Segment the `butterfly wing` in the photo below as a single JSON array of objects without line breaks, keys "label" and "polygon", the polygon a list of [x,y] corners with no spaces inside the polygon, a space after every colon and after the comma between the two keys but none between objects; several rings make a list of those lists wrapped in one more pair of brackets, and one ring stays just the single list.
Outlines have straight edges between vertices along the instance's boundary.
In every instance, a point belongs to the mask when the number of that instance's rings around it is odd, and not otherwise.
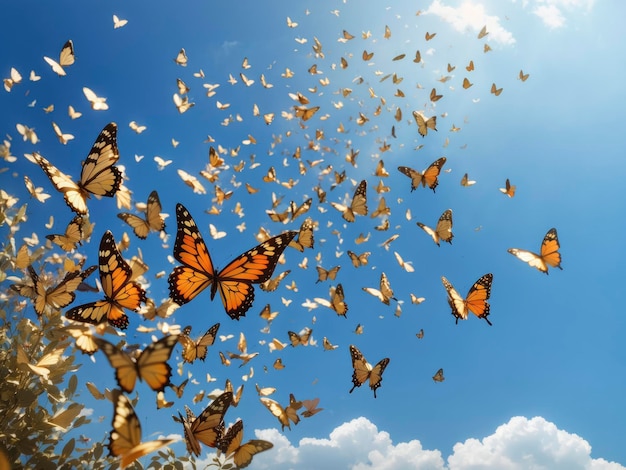
[{"label": "butterfly wing", "polygon": [[371,366],[369,365],[360,351],[356,346],[350,345],[349,347],[351,355],[353,369],[354,369],[352,377],[353,386],[349,393],[352,393],[355,387],[360,387],[363,383],[369,379],[371,370]]},{"label": "butterfly wing", "polygon": [[442,282],[447,292],[448,296],[448,302],[451,308],[453,316],[456,318],[457,324],[459,319],[467,319],[468,312],[465,303],[465,301],[447,279],[442,275]]},{"label": "butterfly wing", "polygon": [[436,226],[435,231],[439,240],[450,243],[451,244],[453,238],[452,229],[453,222],[452,219],[452,210],[448,209],[441,215]]},{"label": "butterfly wing", "polygon": [[98,136],[89,154],[83,163],[80,180],[78,185],[82,190],[95,195],[109,197],[113,197],[119,189],[122,182],[122,175],[119,169],[113,165],[119,160],[119,153],[117,145],[117,125],[113,122],[105,126]]},{"label": "butterfly wing", "polygon": [[297,236],[289,245],[294,248],[301,252],[303,252],[305,248],[313,248],[314,244],[314,237],[313,232],[314,228],[314,224],[313,219],[307,218],[301,226]]},{"label": "butterfly wing", "polygon": [[177,232],[173,255],[182,265],[175,268],[169,277],[169,284],[170,296],[175,303],[182,305],[190,301],[209,285],[215,281],[214,267],[206,245],[195,222],[186,208],[181,204],[176,204]]},{"label": "butterfly wing", "polygon": [[[368,211],[367,204],[367,196],[366,192],[367,188],[367,184],[366,180],[362,180],[359,185],[355,191],[352,202],[350,207],[353,214],[362,215],[367,215]],[[344,219],[346,218],[344,215]]]},{"label": "butterfly wing", "polygon": [[73,44],[72,40],[68,40],[64,45],[61,51],[59,60],[59,64],[64,67],[72,65],[75,61],[75,56],[74,51]]},{"label": "butterfly wing", "polygon": [[541,256],[545,263],[553,267],[561,269],[563,268],[560,266],[561,260],[561,256],[559,252],[560,246],[558,239],[557,232],[555,228],[551,228],[547,233],[544,238],[541,247]]},{"label": "butterfly wing", "polygon": [[470,289],[465,301],[466,308],[479,318],[485,319],[490,326],[491,322],[487,318],[490,312],[490,306],[487,301],[490,296],[491,286],[493,278],[493,274],[489,273],[478,279]]},{"label": "butterfly wing", "polygon": [[33,156],[36,162],[43,170],[46,174],[57,191],[63,194],[65,200],[70,209],[78,214],[83,215],[87,214],[86,198],[86,194],[69,176],[62,172],[41,155],[34,151]]},{"label": "butterfly wing", "polygon": [[417,189],[422,182],[422,177],[424,176],[420,172],[409,167],[403,166],[399,166],[398,169],[402,174],[411,178],[411,191]]},{"label": "butterfly wing", "polygon": [[163,231],[165,228],[165,224],[164,220],[161,215],[162,206],[158,195],[157,191],[152,191],[149,196],[147,201],[146,216],[147,223],[151,230],[158,231]]},{"label": "butterfly wing", "polygon": [[56,244],[64,251],[68,252],[74,250],[77,244],[80,244],[83,236],[82,226],[83,220],[82,216],[76,215],[70,222],[66,228],[65,232],[62,236],[61,234],[46,235],[46,238]]},{"label": "butterfly wing", "polygon": [[369,374],[369,385],[371,389],[374,393],[374,397],[376,398],[376,391],[382,384],[382,375],[390,360],[389,358],[384,358],[375,365],[371,370]]},{"label": "butterfly wing", "polygon": [[162,391],[170,384],[171,368],[167,362],[169,359],[174,347],[178,341],[179,335],[168,335],[155,342],[152,343],[142,352],[137,361],[137,371],[140,379],[146,382],[155,391]]},{"label": "butterfly wing", "polygon": [[259,399],[263,404],[279,421],[281,425],[283,432],[285,427],[291,429],[289,419],[285,409],[277,402],[273,400],[268,398],[263,397]]},{"label": "butterfly wing", "polygon": [[220,323],[216,323],[196,342],[194,348],[196,357],[204,361],[207,353],[207,348],[212,345],[213,345],[218,332],[219,331]]},{"label": "butterfly wing", "polygon": [[115,371],[115,374],[118,385],[121,389],[128,393],[132,392],[139,376],[137,364],[129,355],[109,342],[101,338],[95,337],[92,339],[104,353]]},{"label": "butterfly wing", "polygon": [[[44,306],[47,305],[55,309],[60,309],[72,303],[75,299],[75,291],[83,281],[98,268],[94,265],[81,272],[68,272],[60,283],[53,288],[46,290],[44,298]],[[35,283],[36,291],[39,291],[38,283]],[[41,312],[36,308],[37,313],[41,315],[43,311]],[[36,307],[39,302],[37,298],[36,303]]]},{"label": "butterfly wing", "polygon": [[[224,423],[223,418],[233,399],[232,392],[225,392],[220,395],[197,417],[191,421],[185,429],[185,437],[188,444],[188,450],[190,447],[188,442],[200,442],[210,447],[216,447],[224,429]],[[200,453],[200,446],[197,444],[197,452],[193,452],[197,457]]]},{"label": "butterfly wing", "polygon": [[446,162],[446,157],[441,157],[430,165],[423,173],[421,182],[424,187],[428,186],[434,193],[438,183],[438,177],[441,171],[441,169]]},{"label": "butterfly wing", "polygon": [[137,237],[141,239],[146,239],[150,231],[150,227],[147,221],[140,217],[136,215],[129,213],[118,213],[118,217],[130,226]]}]

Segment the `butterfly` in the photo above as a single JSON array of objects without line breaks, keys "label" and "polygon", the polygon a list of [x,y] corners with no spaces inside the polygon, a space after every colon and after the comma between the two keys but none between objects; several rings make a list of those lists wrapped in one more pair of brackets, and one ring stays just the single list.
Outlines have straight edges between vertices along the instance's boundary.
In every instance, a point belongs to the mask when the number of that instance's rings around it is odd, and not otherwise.
[{"label": "butterfly", "polygon": [[292,331],[288,331],[289,337],[292,347],[300,346],[298,345],[307,346],[309,343],[310,337],[313,331],[311,328],[305,327],[299,334]]},{"label": "butterfly", "polygon": [[307,409],[301,413],[301,416],[307,418],[312,416],[318,413],[324,409],[320,408],[316,408],[320,400],[319,398],[316,398],[312,400],[302,400],[302,406]]},{"label": "butterfly", "polygon": [[362,54],[362,58],[364,61],[368,61],[372,59],[374,55],[374,52],[372,52],[368,53],[365,49]]},{"label": "butterfly", "polygon": [[466,298],[462,298],[446,278],[442,276],[442,282],[448,294],[448,302],[452,310],[452,313],[455,318],[457,324],[459,319],[466,320],[470,311],[479,318],[483,318],[491,327],[491,323],[487,318],[490,313],[490,306],[487,301],[490,295],[493,276],[490,272],[478,279],[470,289]]},{"label": "butterfly", "polygon": [[185,440],[188,452],[198,457],[201,452],[200,442],[209,447],[216,447],[224,429],[224,416],[232,401],[232,392],[222,392],[197,418],[190,409],[186,407],[186,418],[179,413],[180,422],[183,424]]},{"label": "butterfly", "polygon": [[290,394],[290,404],[284,408],[276,401],[265,397],[260,398],[261,401],[275,417],[277,417],[282,427],[282,431],[286,427],[290,429],[290,419],[294,424],[298,424],[300,418],[297,412],[302,406],[301,402],[295,400],[294,394]]},{"label": "butterfly", "polygon": [[286,276],[290,274],[291,270],[286,270],[274,278],[272,278],[262,283],[258,286],[263,290],[267,292],[272,292],[276,290],[279,286],[281,282]]},{"label": "butterfly", "polygon": [[22,77],[20,73],[14,68],[12,67],[10,72],[11,76],[12,77],[3,79],[4,87],[7,92],[10,92],[13,86],[20,83],[22,81]]},{"label": "butterfly", "polygon": [[369,380],[369,387],[373,390],[375,399],[376,397],[376,391],[381,385],[382,379],[382,375],[390,360],[389,358],[385,358],[380,361],[373,367],[368,363],[358,348],[353,345],[349,345],[354,371],[352,377],[353,386],[349,393],[351,393],[356,387],[360,387],[364,383]]},{"label": "butterfly", "polygon": [[195,106],[195,102],[190,102],[188,96],[184,96],[182,97],[175,92],[173,95],[173,101],[180,115],[184,113],[194,106]]},{"label": "butterfly", "polygon": [[391,299],[397,300],[394,296],[394,294],[387,277],[385,273],[383,272],[380,277],[379,289],[372,288],[368,287],[363,287],[362,290],[377,298],[386,305],[389,305]]},{"label": "butterfly", "polygon": [[348,306],[344,299],[344,292],[341,282],[335,287],[330,287],[330,302],[326,299],[322,298],[314,298],[315,302],[328,308],[332,309],[339,315],[345,318],[348,310]]},{"label": "butterfly", "polygon": [[437,95],[436,90],[434,87],[431,91],[430,95],[430,99],[432,102],[436,102],[437,101],[443,97],[443,95]]},{"label": "butterfly", "polygon": [[35,311],[39,316],[43,315],[47,306],[56,309],[62,308],[72,303],[75,299],[75,291],[81,283],[98,268],[94,265],[81,272],[79,271],[68,272],[60,283],[53,287],[46,288],[35,271],[32,266],[28,266],[28,272],[33,283],[33,298]]},{"label": "butterfly", "polygon": [[352,262],[354,267],[357,268],[361,266],[364,266],[368,264],[368,259],[371,252],[366,252],[359,254],[357,254],[349,250],[348,249],[347,253],[350,258]]},{"label": "butterfly", "polygon": [[432,240],[440,247],[440,240],[451,244],[453,236],[452,231],[452,210],[448,208],[440,217],[434,230],[420,222],[416,224],[434,239]]},{"label": "butterfly", "polygon": [[297,234],[297,231],[289,231],[269,239],[257,246],[241,254],[220,271],[216,273],[206,245],[191,215],[182,204],[177,204],[176,211],[178,229],[173,253],[175,258],[184,265],[175,268],[169,277],[169,288],[171,297],[175,303],[182,305],[190,301],[211,284],[211,299],[213,299],[218,289],[226,312],[231,318],[239,320],[252,305],[254,298],[254,290],[252,284],[265,282],[270,278],[282,253]]},{"label": "butterfly", "polygon": [[479,38],[477,39],[481,39],[490,33],[487,32],[486,26],[486,24],[480,31],[477,37]]},{"label": "butterfly", "polygon": [[304,121],[308,120],[319,111],[320,107],[316,106],[311,108],[307,108],[304,106],[296,106],[298,105],[294,106],[295,112],[296,117],[300,118]]},{"label": "butterfly", "polygon": [[97,95],[94,91],[87,87],[83,87],[83,92],[86,98],[90,103],[91,109],[98,111],[103,111],[109,108],[105,97],[101,97]]},{"label": "butterfly", "polygon": [[138,379],[144,381],[155,391],[162,391],[170,384],[171,368],[167,363],[173,350],[179,339],[179,335],[168,335],[151,344],[142,351],[136,359],[116,346],[101,338],[94,338],[95,342],[105,354],[111,365],[115,370],[116,379],[120,388],[128,393],[132,392]]},{"label": "butterfly", "polygon": [[335,280],[337,274],[341,267],[340,265],[334,267],[329,270],[327,270],[320,266],[316,266],[318,274],[318,279],[316,283],[322,282],[328,280]]},{"label": "butterfly", "polygon": [[446,163],[446,157],[441,157],[430,165],[429,167],[422,172],[420,172],[411,168],[399,165],[398,170],[405,175],[411,178],[411,192],[418,188],[420,184],[424,187],[428,186],[434,193],[438,183],[438,177],[444,164]]},{"label": "butterfly", "polygon": [[117,15],[114,14],[113,17],[114,29],[116,29],[120,28],[124,26],[128,23],[128,20],[124,19],[120,19]]},{"label": "butterfly", "polygon": [[152,191],[149,196],[146,205],[146,219],[130,213],[119,213],[118,217],[132,227],[135,235],[141,239],[146,239],[150,231],[163,231],[165,228],[165,223],[163,218],[161,215],[161,205],[157,191]]},{"label": "butterfly", "polygon": [[75,62],[75,58],[73,44],[72,40],[68,40],[64,45],[60,53],[59,61],[58,62],[48,57],[44,56],[44,60],[51,66],[54,72],[61,76],[65,76],[66,73],[63,67],[66,67],[71,65]]},{"label": "butterfly", "polygon": [[181,48],[181,49],[174,60],[174,62],[178,65],[185,67],[187,66],[188,59],[186,55],[186,52],[184,48]]},{"label": "butterfly", "polygon": [[300,228],[296,237],[290,242],[289,246],[296,249],[301,252],[303,252],[305,248],[313,248],[314,244],[314,237],[313,233],[315,224],[312,219],[308,218],[302,223]]},{"label": "butterfly", "polygon": [[496,84],[494,83],[493,82],[491,88],[490,92],[495,95],[498,96],[500,95],[503,89],[504,88],[496,88]]},{"label": "butterfly", "polygon": [[504,194],[505,194],[510,198],[514,197],[516,189],[516,185],[511,185],[509,179],[507,178],[505,182],[505,188],[499,188],[500,191]]},{"label": "butterfly", "polygon": [[113,428],[110,434],[108,447],[111,456],[121,457],[120,467],[123,469],[131,464],[136,460],[154,451],[172,443],[176,439],[162,439],[145,442],[141,442],[141,426],[137,416],[128,398],[119,390],[116,389],[112,391],[112,399],[114,407],[114,415],[112,424]]},{"label": "butterfly", "polygon": [[468,174],[469,173],[465,173],[460,183],[462,186],[467,187],[475,184],[477,182],[474,180],[470,180]]},{"label": "butterfly", "polygon": [[99,249],[99,266],[100,278],[105,297],[104,299],[72,308],[65,313],[66,318],[86,323],[99,324],[105,319],[112,325],[125,330],[129,323],[128,317],[124,312],[125,308],[131,310],[138,311],[141,303],[147,302],[145,292],[137,282],[131,280],[132,276],[131,268],[118,251],[112,232],[108,231],[102,237]]},{"label": "butterfly", "polygon": [[427,32],[426,31],[425,37],[426,41],[428,41],[432,39],[437,33],[433,33],[431,34]]},{"label": "butterfly", "polygon": [[523,82],[524,82],[528,79],[529,75],[530,74],[525,74],[524,75],[523,70],[520,70],[518,78]]},{"label": "butterfly", "polygon": [[116,123],[109,123],[101,132],[95,142],[89,154],[82,164],[80,180],[76,183],[68,176],[60,171],[42,156],[37,153],[32,153],[35,160],[47,175],[57,191],[63,193],[66,202],[70,209],[79,214],[84,215],[88,212],[86,202],[91,194],[99,196],[113,197],[120,187],[122,180],[122,174],[118,168],[114,166],[119,158],[117,143],[117,127]]},{"label": "butterfly", "polygon": [[243,422],[239,419],[227,430],[222,438],[218,441],[217,446],[220,452],[224,454],[227,458],[232,458],[234,465],[239,469],[249,466],[252,461],[254,455],[272,448],[273,444],[271,442],[263,440],[251,440],[242,445],[243,433]]},{"label": "butterfly", "polygon": [[367,188],[367,184],[366,180],[362,180],[356,189],[354,193],[352,201],[349,206],[346,206],[335,202],[331,202],[332,206],[339,211],[342,212],[342,216],[347,222],[355,222],[355,215],[367,215],[368,211],[367,204],[367,197],[366,192]]},{"label": "butterfly", "polygon": [[415,118],[418,129],[419,134],[424,138],[427,134],[429,128],[437,131],[436,126],[436,116],[433,116],[427,119],[424,115],[416,111],[413,111],[413,117]]},{"label": "butterfly", "polygon": [[208,347],[213,345],[221,323],[217,323],[207,330],[206,333],[197,340],[194,340],[189,337],[192,327],[188,326],[184,328],[178,339],[183,347],[182,355],[184,362],[188,362],[190,363],[198,359],[204,361],[206,357]]},{"label": "butterfly", "polygon": [[468,89],[469,88],[473,85],[468,79],[469,78],[464,78],[463,83],[462,85],[464,89]]},{"label": "butterfly", "polygon": [[440,368],[433,377],[432,377],[435,382],[443,382],[445,379],[442,368]]},{"label": "butterfly", "polygon": [[561,264],[561,256],[559,252],[560,246],[555,228],[551,228],[546,234],[542,242],[540,249],[540,255],[527,250],[512,248],[507,251],[533,267],[544,273],[548,274],[548,270],[549,266],[556,268],[562,269]]},{"label": "butterfly", "polygon": [[83,217],[77,214],[70,222],[67,226],[64,234],[54,234],[46,235],[46,238],[56,244],[64,251],[69,252],[75,249],[78,243],[80,245],[83,237],[82,223],[83,225]]},{"label": "butterfly", "polygon": [[74,139],[74,135],[70,134],[64,134],[61,130],[59,126],[54,122],[52,122],[52,125],[54,132],[61,144],[66,145],[69,141]]}]

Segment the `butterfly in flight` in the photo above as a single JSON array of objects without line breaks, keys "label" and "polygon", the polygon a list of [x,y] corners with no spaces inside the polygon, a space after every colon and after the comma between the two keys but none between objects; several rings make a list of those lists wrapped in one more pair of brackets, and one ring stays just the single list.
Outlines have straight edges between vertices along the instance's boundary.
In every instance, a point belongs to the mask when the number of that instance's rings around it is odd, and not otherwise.
[{"label": "butterfly in flight", "polygon": [[100,278],[105,297],[104,299],[75,307],[64,313],[67,319],[94,324],[98,324],[105,320],[117,328],[126,329],[129,323],[128,318],[123,309],[138,311],[141,303],[146,303],[145,290],[136,282],[131,280],[132,276],[132,271],[129,265],[123,258],[118,250],[112,233],[108,230],[102,237],[99,249],[99,266]]},{"label": "butterfly in flight", "polygon": [[467,294],[466,298],[461,297],[459,293],[454,288],[446,278],[442,276],[442,282],[448,294],[448,302],[452,310],[452,313],[455,318],[457,324],[459,319],[466,320],[470,312],[479,318],[483,318],[491,327],[491,323],[487,318],[490,313],[490,306],[487,301],[490,296],[493,275],[490,273],[484,275],[475,282]]},{"label": "butterfly in flight", "polygon": [[297,231],[289,231],[269,239],[235,258],[224,269],[216,272],[207,247],[195,222],[186,208],[181,204],[177,204],[176,211],[178,229],[173,254],[182,265],[175,268],[169,277],[170,296],[176,304],[182,305],[189,302],[210,285],[212,300],[218,291],[227,314],[233,319],[240,319],[252,305],[254,298],[253,282],[259,284],[270,279],[282,253],[297,234]]},{"label": "butterfly in flight", "polygon": [[150,231],[163,231],[165,228],[165,223],[161,213],[162,206],[157,191],[152,191],[149,196],[146,205],[146,219],[130,213],[119,213],[118,217],[132,227],[135,235],[141,239],[146,239]]},{"label": "butterfly in flight", "polygon": [[117,145],[117,127],[116,123],[109,123],[100,133],[86,159],[82,164],[81,176],[77,184],[67,175],[63,173],[38,153],[33,153],[33,157],[49,178],[56,190],[63,193],[66,202],[70,209],[80,215],[85,215],[88,211],[86,203],[91,194],[98,196],[113,197],[119,189],[122,182],[122,175],[119,169],[113,165],[119,160],[119,153]]},{"label": "butterfly in flight", "polygon": [[214,344],[215,339],[219,330],[220,323],[217,323],[207,330],[206,333],[197,340],[191,339],[189,335],[191,332],[192,327],[188,326],[184,328],[178,339],[183,347],[182,357],[184,362],[188,362],[191,363],[198,359],[204,361],[206,357],[208,347]]},{"label": "butterfly in flight", "polygon": [[83,232],[82,228],[83,222],[83,217],[77,214],[70,222],[67,226],[64,234],[52,234],[46,235],[46,238],[60,247],[63,251],[70,252],[76,248],[77,244],[81,244],[83,237]]},{"label": "butterfly in flight", "polygon": [[355,388],[360,386],[367,381],[369,381],[369,387],[373,390],[375,399],[376,397],[376,390],[381,386],[382,380],[382,375],[390,360],[389,358],[385,358],[380,361],[373,367],[366,360],[358,348],[353,345],[349,346],[352,360],[352,364],[354,371],[352,377],[353,386],[349,393],[351,393]]},{"label": "butterfly in flight", "polygon": [[263,440],[251,440],[242,445],[243,435],[243,422],[239,419],[225,432],[223,437],[218,442],[217,446],[220,452],[228,458],[232,458],[234,464],[236,468],[241,469],[249,466],[252,461],[254,455],[272,448],[273,444],[271,442]]},{"label": "butterfly in flight", "polygon": [[540,249],[540,254],[521,249],[513,248],[507,250],[507,251],[526,263],[544,273],[548,275],[548,270],[549,266],[563,270],[561,266],[561,256],[559,252],[560,246],[556,229],[552,227],[546,234],[542,242]]},{"label": "butterfly in flight", "polygon": [[413,110],[413,117],[415,118],[418,129],[419,134],[424,138],[427,134],[429,129],[437,131],[436,126],[436,116],[434,116],[427,118],[419,112]]},{"label": "butterfly in flight", "polygon": [[420,184],[424,187],[428,186],[434,193],[438,183],[438,177],[444,164],[446,163],[446,157],[441,157],[430,165],[429,167],[422,172],[420,172],[409,167],[399,165],[398,170],[406,176],[411,177],[411,192],[418,188]]},{"label": "butterfly in flight", "polygon": [[448,209],[441,215],[434,230],[420,222],[416,224],[434,239],[432,240],[440,247],[440,240],[451,244],[453,236],[452,231],[452,210]]},{"label": "butterfly in flight", "polygon": [[73,44],[72,40],[68,40],[64,45],[60,53],[59,61],[58,62],[48,57],[44,56],[44,60],[50,65],[54,72],[61,76],[65,76],[66,72],[63,67],[71,66],[75,61],[75,56],[74,51]]},{"label": "butterfly in flight", "polygon": [[117,457],[121,457],[120,468],[124,469],[138,459],[146,455],[172,443],[176,439],[160,439],[147,442],[141,442],[141,425],[129,399],[119,390],[116,389],[112,391],[112,399],[114,407],[114,415],[112,424],[113,428],[110,434],[108,447],[111,456]]},{"label": "butterfly in flight", "polygon": [[331,202],[332,206],[339,211],[342,212],[342,216],[347,222],[355,222],[355,215],[367,215],[368,211],[367,204],[367,196],[366,192],[367,188],[367,184],[366,180],[362,180],[355,191],[351,202],[348,206],[339,203]]}]

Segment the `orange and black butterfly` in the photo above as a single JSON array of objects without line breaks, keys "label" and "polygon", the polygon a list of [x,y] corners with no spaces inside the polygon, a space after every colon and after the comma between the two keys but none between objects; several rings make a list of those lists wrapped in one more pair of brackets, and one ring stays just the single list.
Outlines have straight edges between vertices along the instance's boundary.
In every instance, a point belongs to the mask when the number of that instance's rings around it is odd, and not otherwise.
[{"label": "orange and black butterfly", "polygon": [[452,310],[452,313],[455,318],[457,324],[459,319],[466,320],[470,311],[479,318],[483,318],[491,327],[491,323],[487,318],[490,312],[490,306],[487,300],[489,300],[493,276],[490,272],[478,279],[470,289],[465,299],[458,293],[446,278],[442,276],[442,282],[448,294],[448,302]]},{"label": "orange and black butterfly", "polygon": [[184,362],[188,362],[191,363],[198,359],[204,361],[206,357],[208,347],[213,345],[221,323],[217,323],[207,330],[206,333],[197,340],[190,339],[190,335],[192,327],[188,326],[184,328],[178,339],[183,347],[182,355]]},{"label": "orange and black butterfly", "polygon": [[390,358],[385,358],[380,361],[373,367],[366,360],[363,355],[357,347],[353,345],[349,345],[352,361],[352,365],[354,370],[352,378],[353,386],[349,393],[351,393],[355,388],[360,386],[367,381],[369,381],[369,387],[373,390],[375,399],[376,397],[376,390],[382,385],[382,375],[389,362]]},{"label": "orange and black butterfly", "polygon": [[222,270],[216,272],[206,245],[195,222],[186,208],[181,204],[177,204],[176,213],[178,228],[173,255],[182,265],[175,268],[169,277],[170,296],[175,303],[182,305],[190,301],[210,285],[212,300],[218,291],[227,314],[233,319],[240,319],[252,305],[254,298],[254,290],[252,284],[265,282],[270,279],[282,253],[299,232],[289,231],[269,239],[257,246],[245,252],[233,260]]},{"label": "orange and black butterfly", "polygon": [[101,131],[85,161],[82,163],[82,167],[80,180],[76,183],[67,175],[62,172],[42,156],[37,153],[32,154],[35,160],[47,175],[57,191],[63,193],[66,202],[70,209],[78,214],[85,215],[88,211],[86,202],[92,193],[97,196],[113,197],[122,184],[122,173],[114,164],[119,160],[119,154],[117,143],[117,125],[112,122]]},{"label": "orange and black butterfly", "polygon": [[243,435],[243,422],[239,420],[224,433],[222,438],[218,441],[217,446],[220,452],[233,461],[235,468],[242,469],[250,465],[255,454],[271,449],[273,445],[271,442],[263,440],[251,440],[242,445]]},{"label": "orange and black butterfly", "polygon": [[367,215],[368,211],[367,204],[367,184],[366,180],[362,180],[357,187],[354,193],[353,199],[349,205],[345,205],[334,202],[330,202],[332,206],[339,211],[342,212],[342,216],[347,222],[355,222],[355,215]]},{"label": "orange and black butterfly", "polygon": [[540,250],[540,255],[527,250],[512,248],[508,250],[508,252],[542,272],[548,274],[548,266],[555,268],[563,269],[560,265],[561,261],[561,256],[559,252],[560,246],[558,239],[556,228],[551,228],[546,234],[542,242]]},{"label": "orange and black butterfly", "polygon": [[128,318],[123,309],[138,311],[141,303],[146,303],[146,297],[144,289],[136,282],[132,280],[132,271],[129,265],[123,258],[118,250],[112,233],[108,230],[102,237],[99,249],[99,269],[101,282],[105,297],[104,299],[75,307],[64,313],[67,319],[94,324],[98,324],[106,320],[112,325],[121,329],[126,329],[129,323]]},{"label": "orange and black butterfly", "polygon": [[411,178],[411,192],[418,188],[420,184],[424,187],[428,186],[434,193],[438,183],[438,177],[444,164],[446,163],[446,157],[441,157],[430,165],[429,167],[422,172],[420,172],[411,168],[399,165],[398,170],[405,175]]},{"label": "orange and black butterfly", "polygon": [[70,222],[66,228],[64,234],[56,234],[46,235],[46,238],[56,244],[64,251],[69,252],[77,248],[77,244],[81,244],[83,237],[83,232],[82,228],[83,222],[83,217],[77,214]]}]

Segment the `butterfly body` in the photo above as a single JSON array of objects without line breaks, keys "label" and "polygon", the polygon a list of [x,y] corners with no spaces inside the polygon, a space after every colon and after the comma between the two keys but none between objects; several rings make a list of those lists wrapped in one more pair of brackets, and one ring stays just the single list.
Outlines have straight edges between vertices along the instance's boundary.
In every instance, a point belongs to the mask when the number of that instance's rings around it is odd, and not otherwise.
[{"label": "butterfly body", "polygon": [[466,320],[470,312],[479,318],[483,318],[491,327],[491,323],[487,318],[490,313],[490,306],[487,300],[489,300],[493,276],[490,272],[478,279],[470,289],[466,297],[463,299],[446,278],[442,276],[442,282],[448,294],[448,302],[452,310],[452,313],[455,318],[457,324],[459,319]]}]

